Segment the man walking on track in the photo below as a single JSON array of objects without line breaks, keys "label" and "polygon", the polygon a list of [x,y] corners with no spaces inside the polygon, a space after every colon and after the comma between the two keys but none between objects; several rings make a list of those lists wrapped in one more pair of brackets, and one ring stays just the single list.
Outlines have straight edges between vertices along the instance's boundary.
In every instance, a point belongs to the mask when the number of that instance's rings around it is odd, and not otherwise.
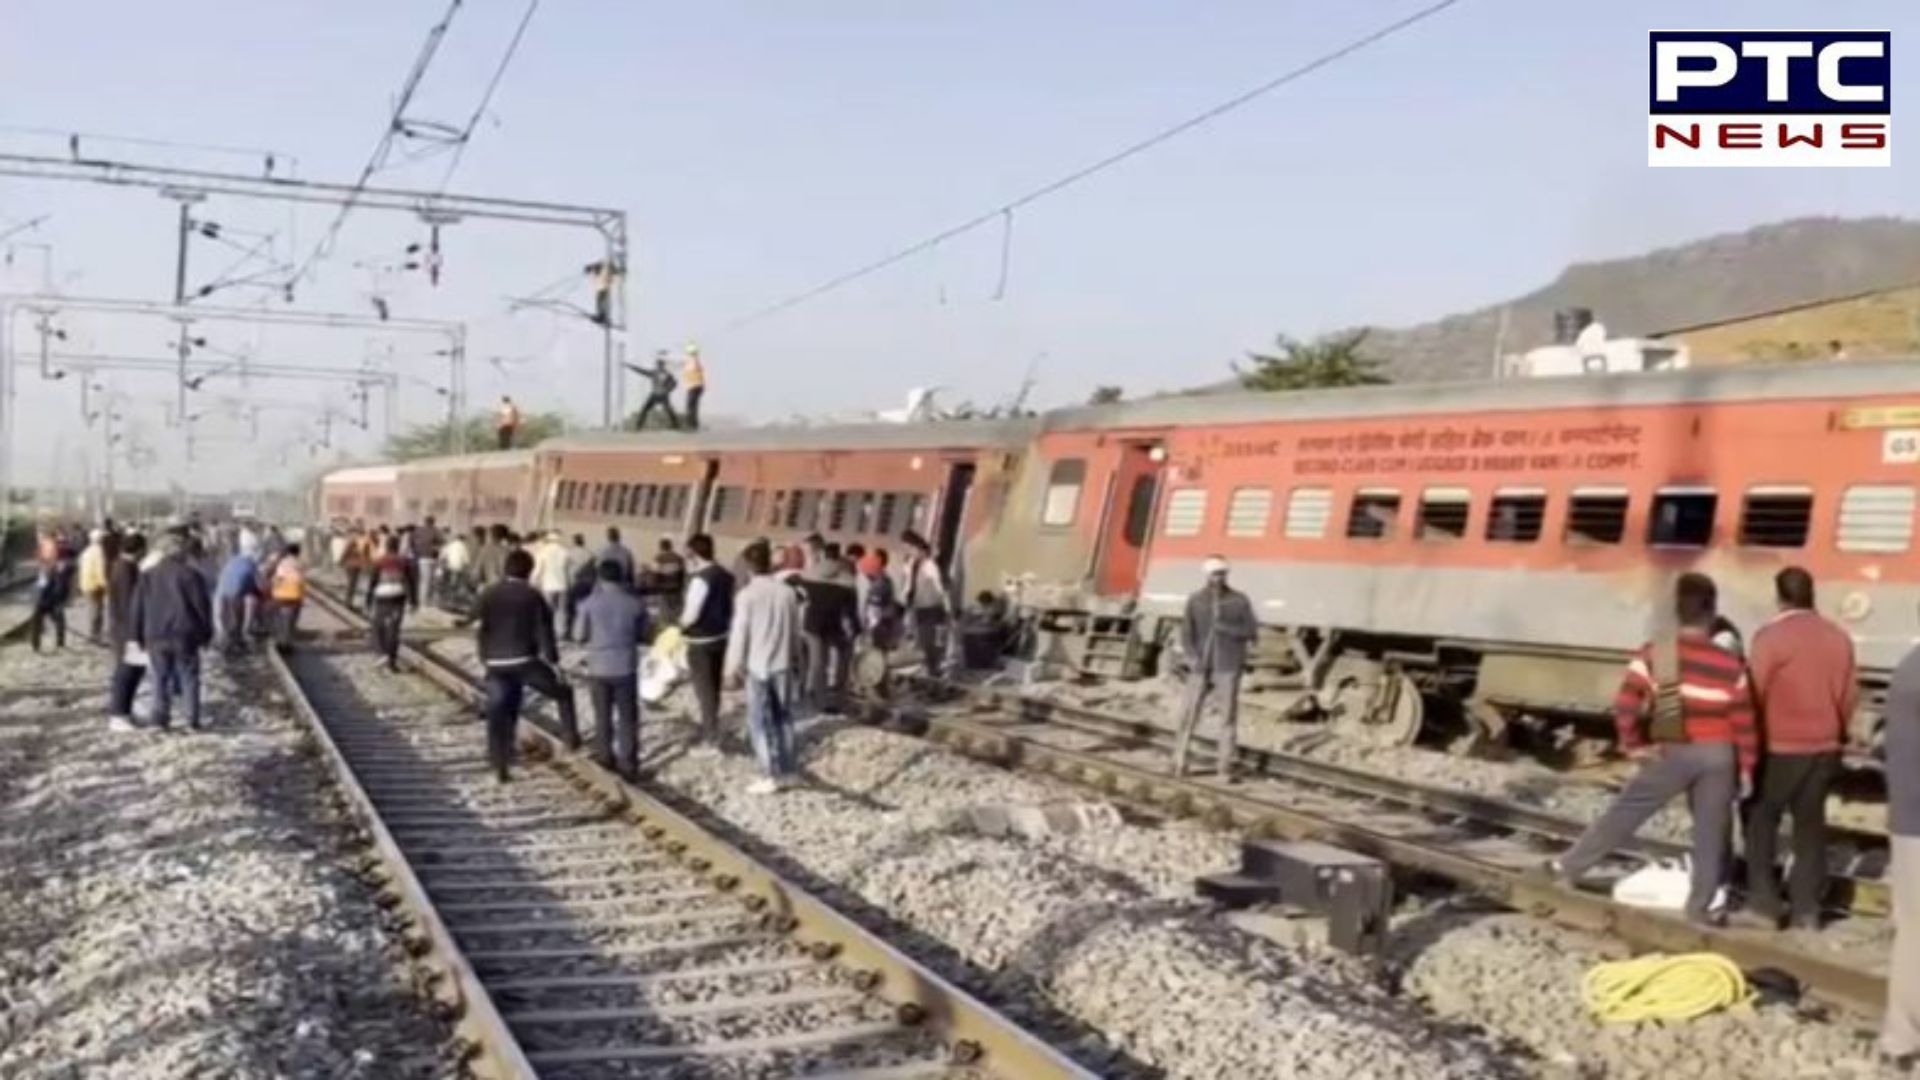
[{"label": "man walking on track", "polygon": [[202,729],[201,703],[200,652],[213,640],[213,625],[210,591],[200,573],[188,560],[185,530],[174,530],[164,538],[162,559],[140,576],[128,621],[133,644],[148,657],[154,681],[153,725],[163,731],[170,727],[172,694],[168,687],[177,686],[185,701],[187,725],[192,730]]},{"label": "man walking on track", "polygon": [[508,782],[514,755],[517,726],[528,686],[554,700],[559,711],[563,742],[572,750],[580,746],[573,688],[562,679],[557,669],[558,653],[552,609],[528,581],[533,569],[533,555],[516,548],[504,556],[504,579],[486,588],[476,603],[478,657],[486,670],[485,685],[489,756],[498,780]]},{"label": "man walking on track", "polygon": [[719,747],[719,710],[722,679],[734,609],[735,576],[713,561],[715,549],[711,535],[697,534],[687,542],[689,576],[686,596],[679,624],[686,645],[689,676],[698,709],[698,738],[711,748]]},{"label": "man walking on track", "polygon": [[650,368],[644,368],[631,364],[624,365],[649,381],[648,395],[634,421],[634,430],[645,430],[649,419],[654,409],[659,408],[664,412],[669,428],[678,428],[681,424],[672,404],[671,395],[678,383],[668,367],[667,351],[663,349],[656,352],[654,365]]},{"label": "man walking on track", "polygon": [[1699,573],[1684,573],[1676,583],[1673,612],[1679,628],[1658,633],[1630,663],[1615,698],[1615,723],[1620,746],[1642,766],[1616,799],[1562,858],[1547,863],[1545,872],[1570,886],[1604,857],[1630,840],[1643,823],[1683,791],[1688,797],[1692,820],[1692,875],[1685,916],[1698,923],[1716,922],[1712,904],[1725,876],[1731,819],[1736,798],[1749,792],[1758,753],[1758,738],[1747,675],[1739,658],[1710,639],[1718,605],[1714,581]]},{"label": "man walking on track", "polygon": [[496,424],[497,446],[498,450],[507,450],[512,448],[522,421],[520,410],[509,396],[503,395],[496,413]]},{"label": "man walking on track", "polygon": [[88,640],[99,644],[103,630],[105,605],[108,583],[108,575],[117,550],[117,537],[104,529],[93,529],[88,544],[81,554],[79,562],[79,588],[89,605]]},{"label": "man walking on track", "polygon": [[1741,920],[1777,926],[1782,915],[1774,854],[1783,813],[1792,812],[1792,859],[1788,891],[1792,926],[1817,930],[1826,882],[1826,798],[1841,769],[1841,750],[1858,695],[1853,643],[1847,632],[1815,612],[1814,580],[1806,570],[1791,566],[1775,575],[1779,614],[1755,635],[1749,661],[1756,705],[1762,719],[1763,754],[1757,788],[1744,831],[1749,875],[1747,908]]},{"label": "man walking on track", "polygon": [[696,433],[699,429],[700,407],[706,384],[706,379],[698,345],[690,342],[686,350],[686,356],[682,370],[682,376],[686,389],[684,430]]},{"label": "man walking on track", "polygon": [[110,685],[108,727],[110,731],[123,733],[133,731],[132,712],[134,700],[148,663],[148,657],[134,645],[133,606],[141,575],[140,565],[146,554],[145,538],[136,533],[126,537],[109,572],[107,629],[110,653],[114,666]]},{"label": "man walking on track", "polygon": [[638,779],[639,738],[638,654],[651,635],[649,614],[643,601],[623,583],[619,566],[609,562],[598,564],[598,583],[579,608],[580,641],[587,646],[586,683],[596,722],[592,746],[594,760],[631,782]]},{"label": "man walking on track", "polygon": [[1897,1068],[1911,1071],[1920,1065],[1920,647],[1902,659],[1891,677],[1885,724],[1885,779],[1888,795],[1891,864],[1887,878],[1891,884],[1895,941],[1888,969],[1889,994],[1881,1038],[1881,1050]]},{"label": "man walking on track", "polygon": [[1188,598],[1181,629],[1182,643],[1189,668],[1173,764],[1174,776],[1184,775],[1191,740],[1211,696],[1216,699],[1223,725],[1216,746],[1216,772],[1224,779],[1232,780],[1237,736],[1237,713],[1241,679],[1249,649],[1257,637],[1258,625],[1249,598],[1228,586],[1229,566],[1222,556],[1210,556],[1203,564],[1207,582]]},{"label": "man walking on track", "polygon": [[367,600],[373,640],[389,671],[397,671],[397,660],[405,611],[410,604],[417,609],[417,582],[414,563],[401,556],[399,538],[390,536],[386,541],[385,550],[375,562],[370,575]]},{"label": "man walking on track", "polygon": [[283,651],[291,648],[304,601],[306,583],[301,544],[289,544],[273,566],[269,588],[274,610],[273,626],[278,647]]}]

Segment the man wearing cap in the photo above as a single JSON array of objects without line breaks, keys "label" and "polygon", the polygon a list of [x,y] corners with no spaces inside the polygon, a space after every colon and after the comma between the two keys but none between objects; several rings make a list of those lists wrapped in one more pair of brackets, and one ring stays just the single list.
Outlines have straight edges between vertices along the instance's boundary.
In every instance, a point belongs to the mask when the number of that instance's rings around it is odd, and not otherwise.
[{"label": "man wearing cap", "polygon": [[1229,567],[1224,557],[1209,556],[1202,564],[1207,583],[1188,598],[1181,630],[1181,640],[1187,665],[1187,688],[1183,701],[1173,767],[1174,776],[1184,775],[1191,738],[1205,709],[1209,695],[1217,692],[1223,728],[1217,743],[1217,771],[1222,778],[1231,780],[1236,738],[1238,700],[1241,676],[1249,649],[1259,630],[1249,597],[1227,586]]}]

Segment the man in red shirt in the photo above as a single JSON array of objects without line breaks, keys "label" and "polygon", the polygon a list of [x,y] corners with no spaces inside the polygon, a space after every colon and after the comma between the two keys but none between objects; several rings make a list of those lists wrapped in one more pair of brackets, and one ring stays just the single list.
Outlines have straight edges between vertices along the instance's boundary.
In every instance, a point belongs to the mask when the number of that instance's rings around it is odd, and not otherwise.
[{"label": "man in red shirt", "polygon": [[1678,631],[1659,634],[1631,660],[1615,699],[1615,722],[1621,748],[1642,766],[1618,797],[1561,859],[1548,862],[1546,872],[1569,885],[1632,837],[1644,823],[1680,793],[1687,794],[1692,821],[1692,872],[1685,915],[1696,923],[1712,920],[1711,903],[1724,878],[1734,801],[1750,789],[1759,746],[1746,671],[1738,656],[1711,640],[1717,609],[1717,590],[1711,578],[1690,572],[1678,578],[1674,594]]},{"label": "man in red shirt", "polygon": [[1780,613],[1756,634],[1749,659],[1755,698],[1760,713],[1765,755],[1745,831],[1749,877],[1747,910],[1742,920],[1777,927],[1782,914],[1775,856],[1782,815],[1792,813],[1792,864],[1788,885],[1792,925],[1817,929],[1826,876],[1826,797],[1840,769],[1845,732],[1858,699],[1854,651],[1851,635],[1815,611],[1814,580],[1806,570],[1792,566],[1776,574],[1775,585]]}]

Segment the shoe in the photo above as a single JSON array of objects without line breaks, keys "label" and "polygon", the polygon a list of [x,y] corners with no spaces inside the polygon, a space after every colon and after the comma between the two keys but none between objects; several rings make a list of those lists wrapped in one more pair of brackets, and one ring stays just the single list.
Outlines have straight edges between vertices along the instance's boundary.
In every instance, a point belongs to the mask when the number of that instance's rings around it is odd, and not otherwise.
[{"label": "shoe", "polygon": [[805,788],[808,782],[802,777],[795,775],[781,778],[776,782],[778,790],[782,792]]},{"label": "shoe", "polygon": [[511,782],[511,777],[509,769],[505,767],[500,767],[495,770],[496,779],[499,784],[506,784]]},{"label": "shoe", "polygon": [[1772,932],[1780,929],[1780,922],[1778,918],[1763,911],[1750,908],[1744,908],[1731,914],[1728,918],[1728,923],[1731,927],[1748,930]]},{"label": "shoe", "polygon": [[114,716],[109,718],[107,728],[109,732],[120,734],[132,733],[137,730],[128,717]]},{"label": "shoe", "polygon": [[1790,929],[1799,931],[1820,932],[1823,928],[1823,922],[1822,915],[1816,914],[1803,916],[1797,915],[1790,919],[1788,925]]},{"label": "shoe", "polygon": [[762,777],[751,782],[746,787],[747,793],[755,795],[767,795],[774,794],[781,790],[780,782],[774,779]]}]

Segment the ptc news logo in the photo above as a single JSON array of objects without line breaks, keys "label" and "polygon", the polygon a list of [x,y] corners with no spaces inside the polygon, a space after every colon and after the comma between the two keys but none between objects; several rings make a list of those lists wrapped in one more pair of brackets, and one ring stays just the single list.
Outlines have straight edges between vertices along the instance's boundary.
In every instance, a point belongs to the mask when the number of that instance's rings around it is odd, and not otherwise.
[{"label": "ptc news logo", "polygon": [[1818,166],[1891,166],[1891,33],[1870,31],[1655,31],[1650,34],[1649,166],[1665,167]]}]

